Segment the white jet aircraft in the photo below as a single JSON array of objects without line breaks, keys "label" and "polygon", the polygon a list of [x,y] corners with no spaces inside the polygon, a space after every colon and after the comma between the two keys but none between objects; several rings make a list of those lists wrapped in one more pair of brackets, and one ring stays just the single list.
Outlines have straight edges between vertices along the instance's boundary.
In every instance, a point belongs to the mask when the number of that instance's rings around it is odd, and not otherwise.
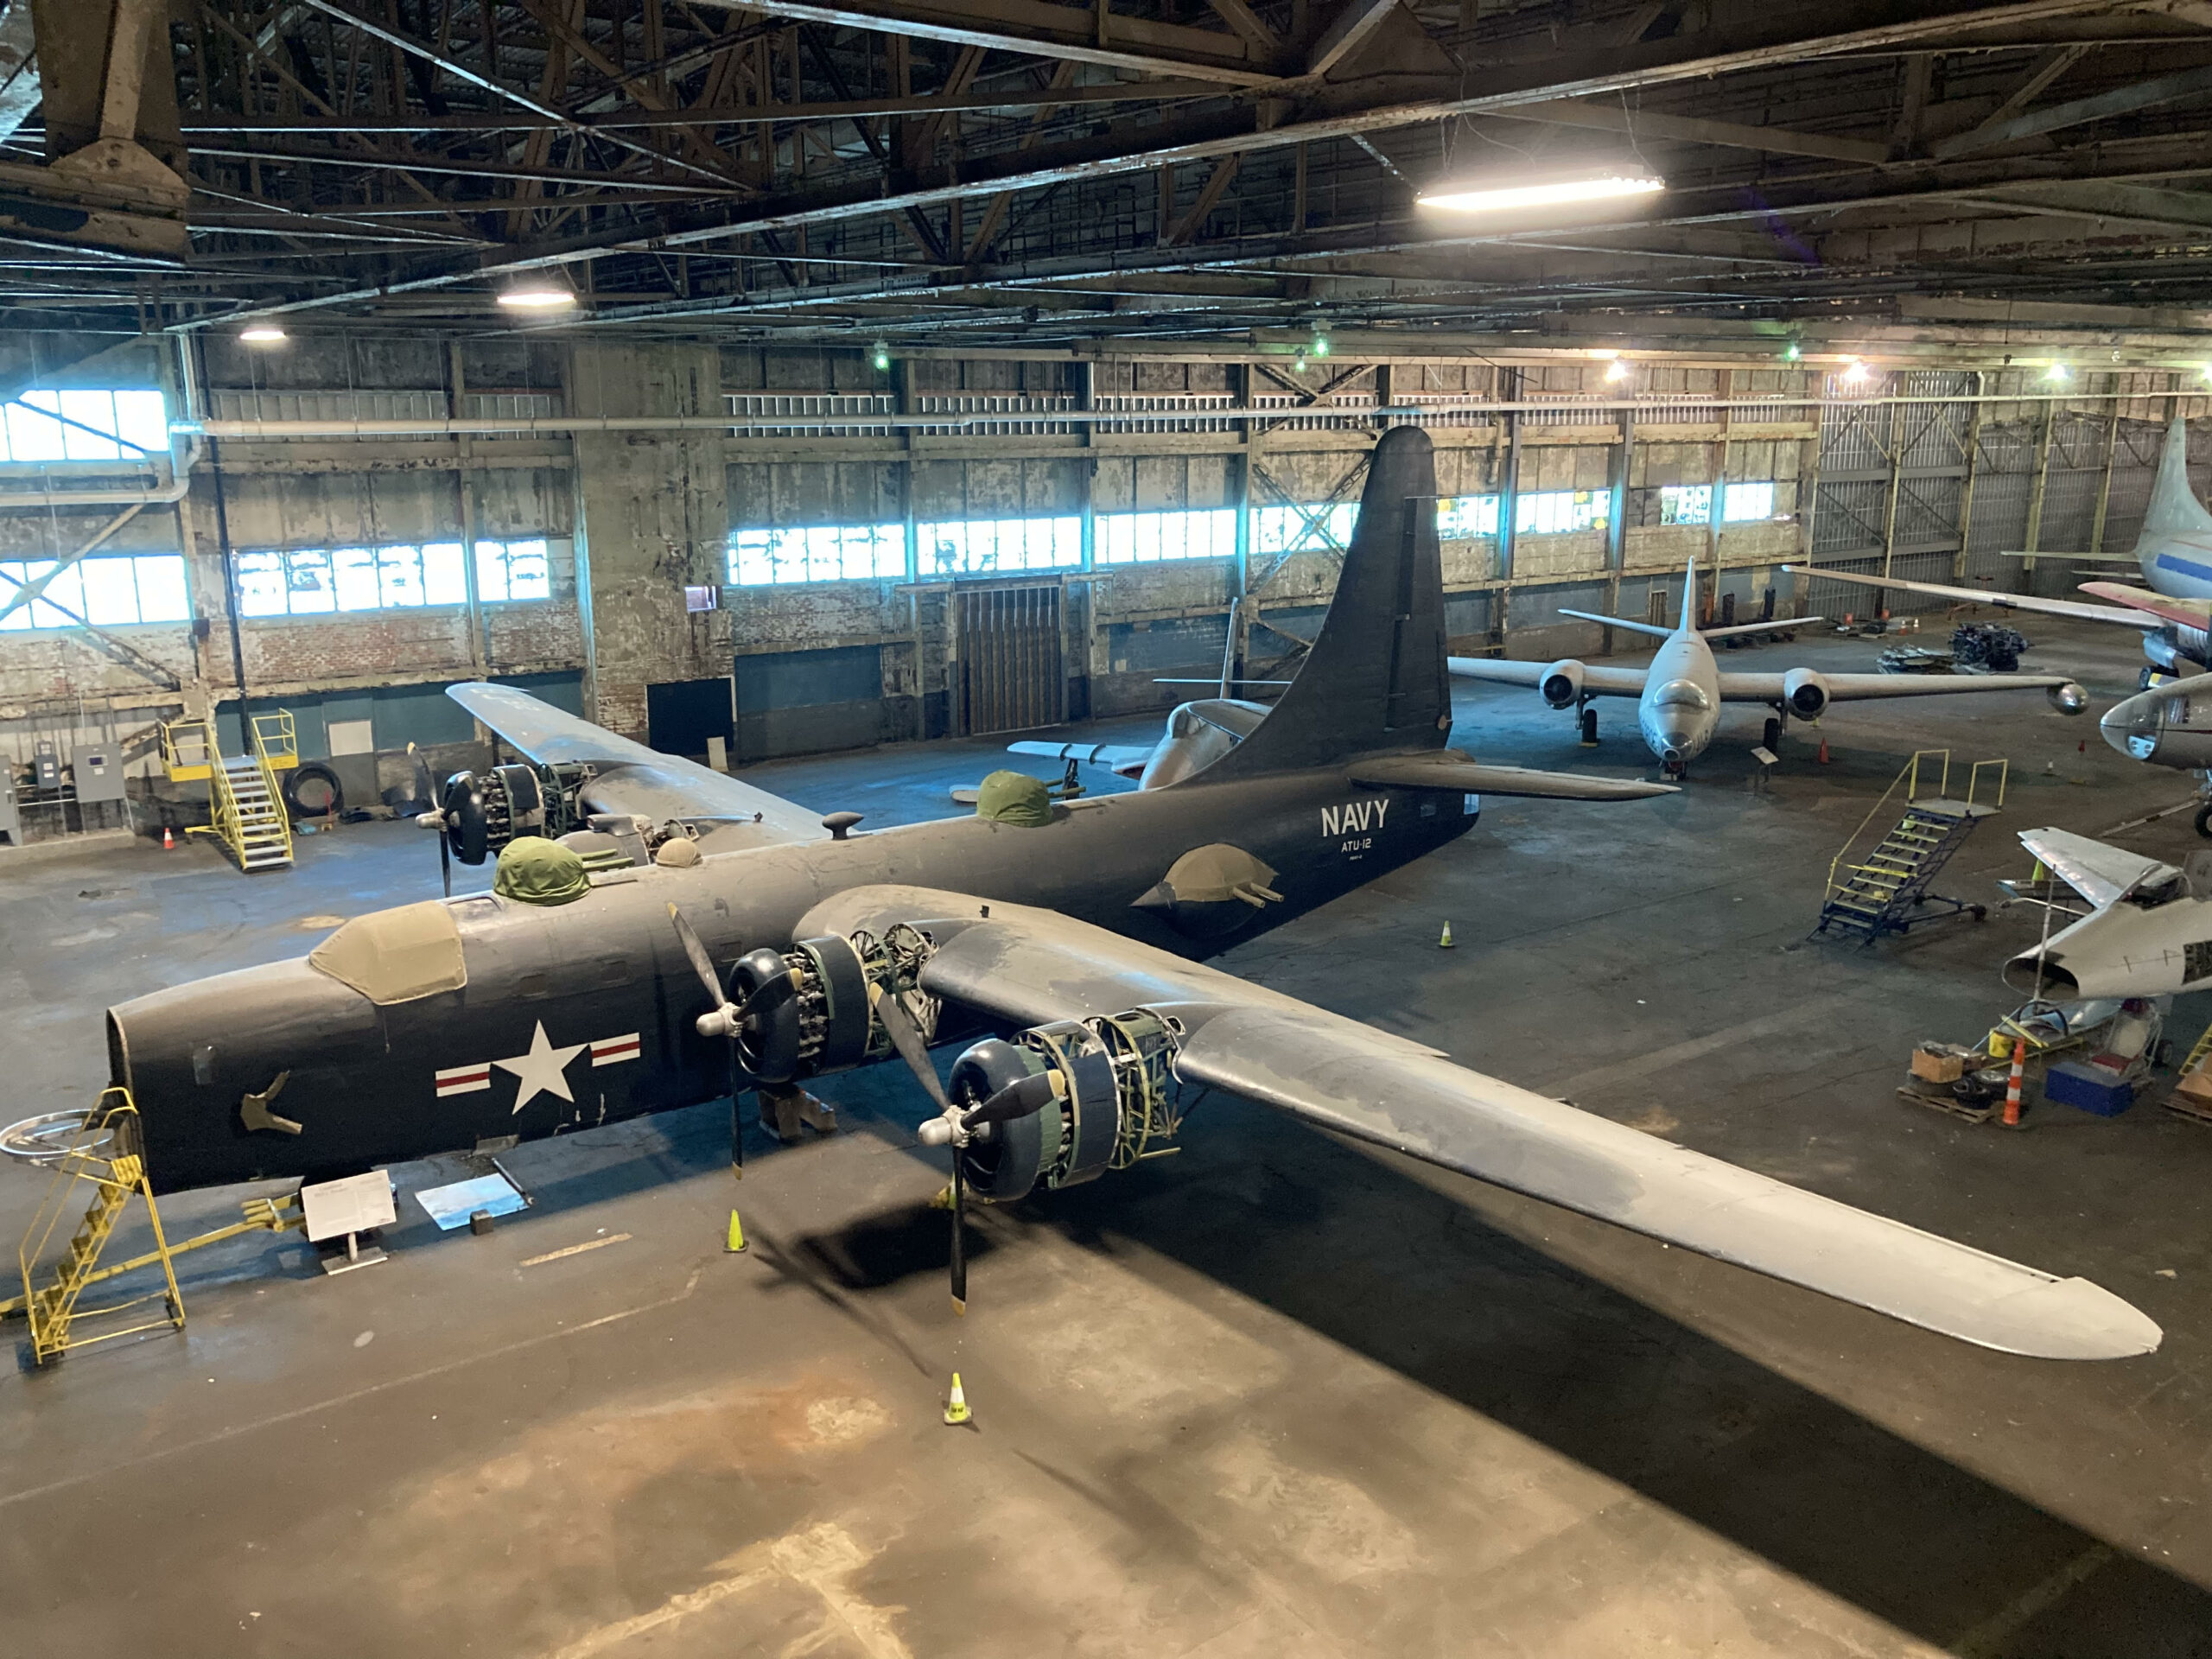
[{"label": "white jet aircraft", "polygon": [[2010,959],[2003,970],[2006,984],[2031,995],[2068,1001],[2159,996],[2212,985],[2212,849],[2192,853],[2181,868],[2062,830],[2039,829],[2020,832],[2019,840],[2041,864],[2089,903],[2092,912],[2038,945]]},{"label": "white jet aircraft", "polygon": [[[2207,626],[2212,623],[2212,513],[2197,499],[2187,476],[2187,421],[2177,416],[2170,427],[2146,513],[2133,550],[2127,554],[2042,553],[2013,555],[2135,566],[2145,587],[2118,582],[2083,583],[2082,591],[2114,603],[2106,604],[1923,582],[1802,565],[1784,565],[1789,573],[1884,589],[1916,593],[2026,613],[2050,614],[2128,626],[2142,631],[2146,665],[2142,683],[2146,691],[2160,675],[2195,675],[2211,661]],[[2106,735],[2118,747],[2126,747],[2108,723]],[[2202,767],[2204,760],[2162,763]]]},{"label": "white jet aircraft", "polygon": [[1690,562],[1680,625],[1674,628],[1563,608],[1562,614],[1660,638],[1662,641],[1648,668],[1595,667],[1571,658],[1543,664],[1453,657],[1448,660],[1451,674],[1463,678],[1535,688],[1551,708],[1578,709],[1583,742],[1595,742],[1598,720],[1590,701],[1605,696],[1637,697],[1641,734],[1669,777],[1685,776],[1689,762],[1707,749],[1717,732],[1723,702],[1767,703],[1775,711],[1766,722],[1764,742],[1770,751],[1778,744],[1784,718],[1816,721],[1834,701],[2044,690],[2055,709],[2069,715],[2082,712],[2088,694],[2074,681],[2054,676],[1944,677],[1876,673],[1827,674],[1804,666],[1781,672],[1722,671],[1708,641],[1819,620],[1813,617],[1786,624],[1770,620],[1700,631],[1694,622],[1697,587],[1694,561]]}]

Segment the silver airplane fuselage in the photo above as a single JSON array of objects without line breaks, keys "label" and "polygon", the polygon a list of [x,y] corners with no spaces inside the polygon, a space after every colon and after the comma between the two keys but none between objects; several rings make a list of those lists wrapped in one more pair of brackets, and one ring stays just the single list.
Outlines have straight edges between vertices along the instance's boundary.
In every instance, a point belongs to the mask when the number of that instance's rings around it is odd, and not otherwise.
[{"label": "silver airplane fuselage", "polygon": [[1643,740],[1669,771],[1679,772],[1709,747],[1717,731],[1722,709],[1718,665],[1711,648],[1694,629],[1685,626],[1663,639],[1649,664],[1646,683],[1638,701],[1638,722]]}]

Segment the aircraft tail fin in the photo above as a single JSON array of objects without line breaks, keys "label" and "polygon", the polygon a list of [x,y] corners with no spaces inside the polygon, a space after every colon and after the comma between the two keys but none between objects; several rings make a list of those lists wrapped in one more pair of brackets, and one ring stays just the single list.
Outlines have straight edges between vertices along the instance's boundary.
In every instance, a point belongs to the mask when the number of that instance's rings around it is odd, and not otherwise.
[{"label": "aircraft tail fin", "polygon": [[1451,726],[1443,594],[1435,514],[1436,489],[1432,442],[1425,432],[1408,426],[1386,432],[1372,451],[1359,514],[1333,599],[1313,645],[1280,700],[1238,747],[1198,775],[1207,781],[1323,766],[1363,753],[1441,747]]},{"label": "aircraft tail fin", "polygon": [[2171,424],[2153,485],[2139,543],[2139,551],[2154,538],[2183,533],[2212,532],[2212,515],[2196,496],[2190,482],[2187,468],[2187,417],[2177,416]]},{"label": "aircraft tail fin", "polygon": [[1678,632],[1688,634],[1697,632],[1697,606],[1699,594],[1694,557],[1688,561],[1688,566]]}]

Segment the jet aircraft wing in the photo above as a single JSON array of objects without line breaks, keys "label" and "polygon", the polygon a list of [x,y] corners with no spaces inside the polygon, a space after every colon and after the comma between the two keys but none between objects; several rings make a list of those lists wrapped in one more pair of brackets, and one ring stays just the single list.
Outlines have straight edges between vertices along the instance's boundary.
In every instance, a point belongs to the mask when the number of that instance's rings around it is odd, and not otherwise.
[{"label": "jet aircraft wing", "polygon": [[2097,908],[2101,908],[2146,879],[2179,873],[2171,865],[2063,830],[2046,828],[2019,831],[2019,842],[2039,861]]},{"label": "jet aircraft wing", "polygon": [[880,936],[901,921],[925,931],[937,947],[919,975],[924,992],[1018,1026],[1116,1014],[1140,1007],[1173,1016],[1183,1032],[1174,1074],[1275,1106],[1313,1125],[1469,1175],[1994,1350],[2051,1358],[2123,1357],[2155,1350],[2160,1330],[2132,1305],[2082,1278],[2062,1279],[1726,1164],[1455,1065],[1439,1052],[1054,912],[925,888],[879,886],[849,890],[818,905],[799,925],[802,934],[842,934],[862,927]]},{"label": "jet aircraft wing", "polygon": [[1009,753],[1039,756],[1105,768],[1124,777],[1138,777],[1153,754],[1156,746],[1069,744],[1056,744],[1027,739],[1007,745]]},{"label": "jet aircraft wing", "polygon": [[[1550,664],[1546,663],[1452,657],[1447,658],[1448,671],[1456,677],[1530,688],[1540,686]],[[1582,687],[1586,694],[1638,697],[1643,694],[1646,680],[1645,670],[1585,665]]]},{"label": "jet aircraft wing", "polygon": [[[2075,683],[2064,677],[2009,674],[1979,676],[1866,673],[1823,673],[1820,674],[1831,702],[2037,689],[2057,690]],[[1719,674],[1719,695],[1724,702],[1776,703],[1785,699],[1783,674],[1723,671]]]},{"label": "jet aircraft wing", "polygon": [[1848,582],[1872,588],[1913,592],[2000,608],[2130,626],[2150,631],[2164,626],[2159,617],[2139,609],[1961,587],[1946,586],[1787,563],[1781,569],[1794,575]]},{"label": "jet aircraft wing", "polygon": [[1512,797],[1597,801],[1630,799],[1680,792],[1677,785],[1479,763],[1462,752],[1448,749],[1402,755],[1373,757],[1353,763],[1347,774],[1353,783],[1370,786],[1433,788]]},{"label": "jet aircraft wing", "polygon": [[2132,584],[2095,582],[2081,584],[2081,590],[2177,624],[2199,629],[2212,627],[2212,602],[2172,598]]},{"label": "jet aircraft wing", "polygon": [[518,688],[484,683],[462,683],[448,687],[448,695],[525,757],[541,765],[588,762],[596,772],[583,795],[591,810],[652,818],[728,819],[734,822],[717,835],[715,850],[823,839],[827,834],[817,815],[765,791],[683,758],[658,752],[544,702]]}]

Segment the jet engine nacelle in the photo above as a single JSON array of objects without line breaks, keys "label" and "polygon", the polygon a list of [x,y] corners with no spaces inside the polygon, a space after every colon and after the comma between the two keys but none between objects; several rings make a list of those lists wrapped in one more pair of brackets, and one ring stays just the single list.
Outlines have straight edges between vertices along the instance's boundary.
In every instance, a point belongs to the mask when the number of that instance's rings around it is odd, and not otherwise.
[{"label": "jet engine nacelle", "polygon": [[2085,689],[2078,683],[2069,681],[2058,685],[2046,688],[2046,696],[2051,707],[2058,712],[2069,715],[2080,715],[2087,709],[2088,698]]},{"label": "jet engine nacelle", "polygon": [[1552,709],[1563,709],[1576,706],[1582,698],[1586,670],[1584,664],[1576,659],[1562,659],[1550,664],[1544,671],[1539,683],[1540,694]]},{"label": "jet engine nacelle", "polygon": [[1808,721],[1818,720],[1829,702],[1829,690],[1825,678],[1814,670],[1800,667],[1788,671],[1783,681],[1784,699],[1791,714],[1798,719]]},{"label": "jet engine nacelle", "polygon": [[2124,700],[2107,711],[2099,722],[2102,734],[2110,746],[2139,761],[2182,769],[2212,768],[2212,695],[2197,689],[2201,677],[2193,677]]},{"label": "jet engine nacelle", "polygon": [[1036,1114],[973,1129],[962,1153],[963,1178],[978,1197],[990,1202],[1014,1202],[1040,1184],[1051,1189],[1090,1181],[1108,1170],[1127,1167],[1173,1136],[1181,1122],[1171,1068],[1183,1037],[1179,1021],[1139,1008],[1111,1017],[1058,1022],[1019,1032],[1011,1040],[986,1039],[963,1052],[951,1071],[949,1095],[962,1108],[972,1108],[1026,1077],[1057,1072],[1058,1085],[1052,1100]]}]

